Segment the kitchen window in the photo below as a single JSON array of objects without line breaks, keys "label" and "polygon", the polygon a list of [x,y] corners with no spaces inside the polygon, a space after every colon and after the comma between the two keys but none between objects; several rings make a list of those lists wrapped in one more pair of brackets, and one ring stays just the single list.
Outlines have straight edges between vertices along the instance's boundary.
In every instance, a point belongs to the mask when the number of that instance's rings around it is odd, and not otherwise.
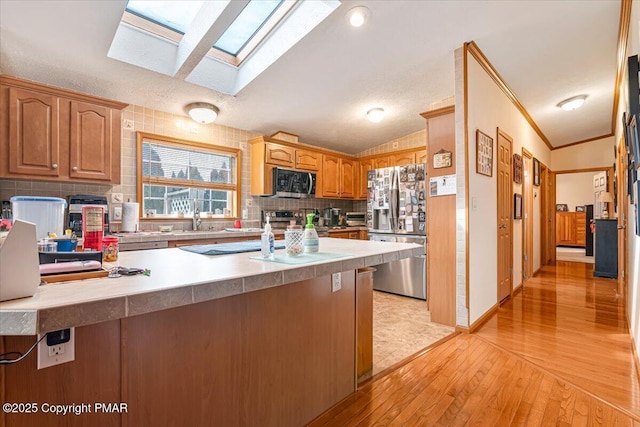
[{"label": "kitchen window", "polygon": [[169,218],[190,217],[193,213],[195,199],[202,217],[221,218],[226,216],[237,217],[240,193],[240,173],[241,151],[233,148],[194,142],[141,132],[137,133],[138,160],[138,201],[142,208],[142,217]]}]

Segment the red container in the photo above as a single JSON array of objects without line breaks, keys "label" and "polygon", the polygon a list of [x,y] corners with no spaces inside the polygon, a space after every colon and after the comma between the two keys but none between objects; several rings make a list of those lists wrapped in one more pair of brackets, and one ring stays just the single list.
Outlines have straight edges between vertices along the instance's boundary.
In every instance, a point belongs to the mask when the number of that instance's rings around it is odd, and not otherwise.
[{"label": "red container", "polygon": [[103,246],[102,241],[104,232],[103,223],[104,219],[103,212],[104,207],[90,206],[82,206],[82,229],[84,245],[84,251],[88,250],[103,251]]},{"label": "red container", "polygon": [[119,252],[119,241],[117,236],[106,236],[102,238],[103,250],[103,262],[113,262],[117,261]]}]

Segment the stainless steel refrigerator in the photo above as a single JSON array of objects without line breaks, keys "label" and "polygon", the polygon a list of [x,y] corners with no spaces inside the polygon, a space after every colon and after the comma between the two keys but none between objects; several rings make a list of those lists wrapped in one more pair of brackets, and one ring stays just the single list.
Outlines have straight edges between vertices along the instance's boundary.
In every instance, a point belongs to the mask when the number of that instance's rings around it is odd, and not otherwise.
[{"label": "stainless steel refrigerator", "polygon": [[419,163],[387,168],[376,169],[368,171],[367,225],[370,240],[421,244],[425,249],[422,255],[376,266],[377,271],[373,274],[374,289],[426,300],[426,239],[425,235],[426,225],[426,164]]}]

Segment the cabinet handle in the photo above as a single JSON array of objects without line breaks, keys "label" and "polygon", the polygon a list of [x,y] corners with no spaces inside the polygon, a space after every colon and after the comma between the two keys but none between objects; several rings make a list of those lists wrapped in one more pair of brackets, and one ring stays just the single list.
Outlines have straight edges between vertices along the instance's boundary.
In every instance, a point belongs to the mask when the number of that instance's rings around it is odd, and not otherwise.
[{"label": "cabinet handle", "polygon": [[51,169],[56,169],[58,168],[58,164],[57,163],[53,163],[51,167],[53,168]]},{"label": "cabinet handle", "polygon": [[78,168],[79,167],[76,166],[72,167],[72,171],[76,172],[77,170],[78,172]]}]

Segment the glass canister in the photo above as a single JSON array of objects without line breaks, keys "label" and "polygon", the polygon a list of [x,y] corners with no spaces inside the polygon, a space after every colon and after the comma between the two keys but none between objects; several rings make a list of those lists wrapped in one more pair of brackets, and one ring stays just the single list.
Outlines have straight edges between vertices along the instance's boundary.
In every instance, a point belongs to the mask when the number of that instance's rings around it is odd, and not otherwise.
[{"label": "glass canister", "polygon": [[303,253],[304,248],[303,245],[303,239],[304,233],[301,225],[288,225],[285,233],[285,246],[286,254],[290,256],[297,256]]},{"label": "glass canister", "polygon": [[119,249],[119,241],[117,236],[106,236],[102,238],[103,252],[103,262],[112,262],[117,261],[118,257]]}]

